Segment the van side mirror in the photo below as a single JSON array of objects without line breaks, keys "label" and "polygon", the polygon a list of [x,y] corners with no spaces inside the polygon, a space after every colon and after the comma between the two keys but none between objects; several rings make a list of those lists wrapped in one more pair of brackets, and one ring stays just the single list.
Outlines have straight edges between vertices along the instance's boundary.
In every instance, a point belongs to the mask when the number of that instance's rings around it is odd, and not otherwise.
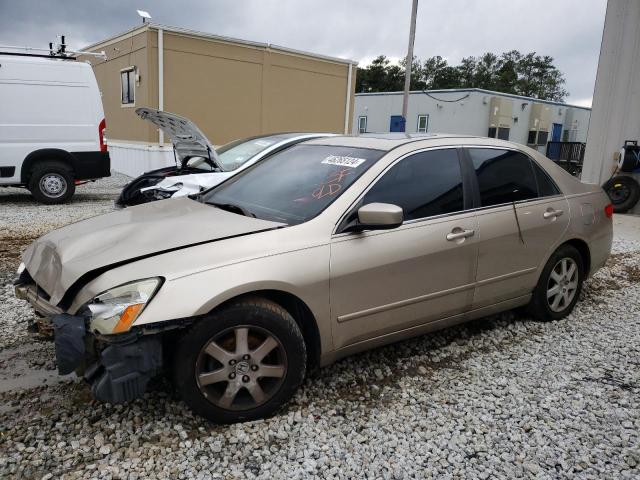
[{"label": "van side mirror", "polygon": [[364,205],[358,209],[358,221],[357,230],[374,230],[391,229],[399,227],[403,222],[404,217],[402,208],[394,204],[380,203],[372,203]]}]

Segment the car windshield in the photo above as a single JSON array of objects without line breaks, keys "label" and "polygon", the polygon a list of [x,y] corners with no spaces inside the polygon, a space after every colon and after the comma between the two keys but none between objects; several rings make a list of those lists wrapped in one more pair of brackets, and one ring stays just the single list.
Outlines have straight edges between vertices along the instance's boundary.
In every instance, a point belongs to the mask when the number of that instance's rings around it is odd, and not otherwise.
[{"label": "car windshield", "polygon": [[337,198],[361,175],[386,152],[378,150],[337,146],[307,145],[297,145],[270,157],[230,179],[216,188],[203,195],[203,201],[229,210],[263,219],[292,224],[302,223],[316,216]]},{"label": "car windshield", "polygon": [[281,137],[258,137],[260,138],[244,139],[231,142],[216,149],[216,152],[224,170],[229,171],[235,170],[252,158],[281,140]]}]

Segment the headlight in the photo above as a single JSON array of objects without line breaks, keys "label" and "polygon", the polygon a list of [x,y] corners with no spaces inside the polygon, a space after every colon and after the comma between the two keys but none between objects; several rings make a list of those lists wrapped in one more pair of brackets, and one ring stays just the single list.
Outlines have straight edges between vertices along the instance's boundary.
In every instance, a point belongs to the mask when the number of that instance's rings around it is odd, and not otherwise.
[{"label": "headlight", "polygon": [[24,263],[20,263],[20,264],[16,272],[17,274],[18,275],[22,274],[24,271],[26,267]]},{"label": "headlight", "polygon": [[95,297],[87,306],[91,314],[91,323],[103,332],[118,333],[127,332],[143,310],[145,306],[155,294],[162,282],[162,278],[152,278],[133,282],[110,289]]}]

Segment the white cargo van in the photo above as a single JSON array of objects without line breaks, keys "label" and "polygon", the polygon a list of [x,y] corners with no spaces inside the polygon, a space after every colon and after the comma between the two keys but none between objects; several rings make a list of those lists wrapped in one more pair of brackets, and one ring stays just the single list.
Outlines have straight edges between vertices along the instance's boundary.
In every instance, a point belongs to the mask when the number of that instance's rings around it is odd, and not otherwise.
[{"label": "white cargo van", "polygon": [[6,53],[0,52],[0,186],[19,186],[28,188],[38,201],[49,204],[61,203],[70,199],[74,193],[76,184],[86,180],[92,180],[110,175],[110,159],[104,139],[105,123],[101,97],[91,65],[87,63],[70,58],[41,55]]}]

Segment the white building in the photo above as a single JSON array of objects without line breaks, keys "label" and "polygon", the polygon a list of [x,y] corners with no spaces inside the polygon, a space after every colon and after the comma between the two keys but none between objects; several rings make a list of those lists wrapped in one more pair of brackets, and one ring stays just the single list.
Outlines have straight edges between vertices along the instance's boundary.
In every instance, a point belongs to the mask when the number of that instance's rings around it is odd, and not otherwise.
[{"label": "white building", "polygon": [[[582,181],[602,184],[610,178],[616,166],[618,152],[626,140],[640,141],[640,2],[636,0],[608,0],[593,102],[593,119],[589,133],[582,175]],[[640,201],[631,212],[640,215]],[[640,182],[640,173],[632,173],[633,177]]]},{"label": "white building", "polygon": [[[537,145],[541,152],[545,152],[547,141],[586,142],[591,109],[584,107],[473,88],[410,92],[406,129],[406,133],[449,133],[496,137],[531,146]],[[401,131],[403,92],[356,93],[353,120],[353,133],[376,133]]]}]

